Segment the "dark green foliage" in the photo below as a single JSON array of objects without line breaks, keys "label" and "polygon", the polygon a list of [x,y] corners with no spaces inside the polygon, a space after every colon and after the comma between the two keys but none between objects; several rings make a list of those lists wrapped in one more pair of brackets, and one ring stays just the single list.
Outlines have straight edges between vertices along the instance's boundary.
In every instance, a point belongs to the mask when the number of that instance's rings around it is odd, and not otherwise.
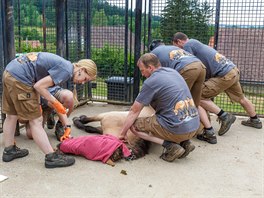
[{"label": "dark green foliage", "polygon": [[[100,77],[107,77],[113,75],[117,75],[124,76],[124,56],[125,58],[124,52],[124,48],[116,47],[117,46],[104,45],[104,47],[100,48],[92,48],[92,58],[95,62],[97,65]],[[132,71],[131,71],[127,73],[129,74],[127,75],[132,74]],[[130,64],[130,60],[128,60],[128,65]],[[133,60],[131,64],[132,66],[133,64]]]},{"label": "dark green foliage", "polygon": [[31,29],[22,29],[21,32],[21,36],[22,40],[27,40],[25,39],[32,40],[40,40],[42,37],[35,28]]},{"label": "dark green foliage", "polygon": [[32,52],[38,52],[43,51],[42,47],[41,46],[36,48],[37,47],[33,48],[30,44],[25,43],[27,42],[22,42],[19,50],[19,48],[16,43],[16,46],[17,52],[25,53]]},{"label": "dark green foliage", "polygon": [[173,34],[177,32],[183,32],[189,36],[189,38],[197,38],[203,42],[208,43],[209,37],[212,35],[209,35],[209,19],[211,18],[213,11],[208,4],[208,2],[199,3],[199,0],[168,0],[166,6],[162,12],[161,22],[160,23],[161,29],[160,29],[162,37],[166,43],[170,43],[172,38]]}]

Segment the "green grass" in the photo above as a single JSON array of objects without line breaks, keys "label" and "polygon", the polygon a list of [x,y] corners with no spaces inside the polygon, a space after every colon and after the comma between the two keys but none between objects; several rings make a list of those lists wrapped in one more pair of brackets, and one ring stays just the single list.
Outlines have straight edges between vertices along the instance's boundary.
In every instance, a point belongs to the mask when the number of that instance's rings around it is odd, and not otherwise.
[{"label": "green grass", "polygon": [[[247,114],[243,108],[239,103],[232,103],[228,97],[225,93],[221,93],[216,97],[214,98],[214,102],[221,108],[226,111],[235,113],[243,115]],[[244,87],[245,94],[248,99],[254,104],[256,111],[258,115],[264,115],[264,102],[263,91],[258,89],[256,91],[254,86],[254,88],[250,87]],[[97,87],[92,89],[92,94],[94,98],[94,99],[98,99],[101,97],[106,97],[107,95],[107,84],[105,83],[105,79],[101,78],[97,78]]]},{"label": "green grass", "polygon": [[[221,108],[226,111],[241,114],[247,114],[245,110],[243,108],[239,103],[232,103],[228,97],[225,93],[221,93],[216,97],[214,98],[214,102]],[[256,113],[259,115],[264,115],[264,97],[256,95],[250,94],[245,93],[247,98],[252,102],[255,107]]]},{"label": "green grass", "polygon": [[101,78],[97,78],[96,83],[96,88],[94,88],[92,89],[92,93],[93,97],[97,98],[95,97],[99,96],[106,97],[107,95],[107,84],[105,83],[105,79]]}]

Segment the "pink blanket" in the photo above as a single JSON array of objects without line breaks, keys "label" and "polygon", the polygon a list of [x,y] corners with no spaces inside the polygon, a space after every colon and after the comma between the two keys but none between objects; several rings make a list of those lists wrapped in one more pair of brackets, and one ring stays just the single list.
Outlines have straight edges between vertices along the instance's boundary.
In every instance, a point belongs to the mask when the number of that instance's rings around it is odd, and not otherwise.
[{"label": "pink blanket", "polygon": [[117,148],[121,147],[124,156],[127,157],[131,154],[129,150],[125,144],[120,140],[114,136],[110,135],[92,135],[88,136],[81,136],[76,138],[68,139],[62,142],[60,146],[60,150],[65,153],[67,153],[84,156],[86,158],[90,160],[106,162],[114,152]]}]

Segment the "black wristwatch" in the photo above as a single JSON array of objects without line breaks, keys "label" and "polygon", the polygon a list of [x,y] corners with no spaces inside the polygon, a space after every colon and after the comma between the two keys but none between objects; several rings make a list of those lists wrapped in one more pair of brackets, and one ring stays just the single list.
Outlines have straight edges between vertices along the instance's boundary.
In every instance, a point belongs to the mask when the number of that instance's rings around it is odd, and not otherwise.
[{"label": "black wristwatch", "polygon": [[66,125],[65,124],[64,129],[69,128],[71,128],[71,125]]}]

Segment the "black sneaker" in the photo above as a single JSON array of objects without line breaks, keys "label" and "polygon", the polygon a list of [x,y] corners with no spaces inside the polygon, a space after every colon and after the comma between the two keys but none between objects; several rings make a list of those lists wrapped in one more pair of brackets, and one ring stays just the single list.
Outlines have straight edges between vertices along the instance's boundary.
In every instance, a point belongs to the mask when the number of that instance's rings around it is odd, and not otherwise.
[{"label": "black sneaker", "polygon": [[179,157],[179,159],[185,158],[188,154],[189,156],[189,153],[193,151],[195,149],[195,145],[192,144],[190,140],[187,140],[180,143],[180,144],[185,150],[185,151],[182,156]]},{"label": "black sneaker", "polygon": [[52,111],[51,113],[47,115],[47,128],[49,129],[53,129],[55,125],[54,113]]},{"label": "black sneaker", "polygon": [[73,165],[75,162],[75,161],[74,157],[65,155],[65,154],[58,150],[57,151],[45,155],[45,166],[46,168],[50,168],[65,167]]},{"label": "black sneaker", "polygon": [[56,124],[55,130],[55,134],[58,141],[60,141],[60,139],[64,134],[64,128],[61,122],[58,120]]},{"label": "black sneaker", "polygon": [[30,152],[26,149],[21,149],[16,146],[16,145],[12,145],[10,146],[5,148],[3,152],[2,160],[5,162],[9,162],[13,160],[13,159],[20,158],[27,156],[29,153]]},{"label": "black sneaker", "polygon": [[225,134],[230,128],[233,123],[235,122],[236,118],[235,116],[229,113],[226,113],[226,115],[222,117],[218,117],[218,120],[221,124],[221,126],[218,132],[218,135],[221,136]]},{"label": "black sneaker", "polygon": [[159,157],[166,161],[171,162],[172,162],[176,159],[180,157],[184,154],[185,151],[183,147],[178,144],[174,143],[170,143],[169,145],[165,147],[166,151],[162,153],[163,154]]},{"label": "black sneaker", "polygon": [[241,124],[246,126],[253,127],[258,129],[262,129],[262,121],[261,123],[260,119],[253,119],[249,118],[249,119],[245,121],[241,121]]},{"label": "black sneaker", "polygon": [[214,131],[213,129],[209,131],[207,130],[203,130],[205,131],[201,134],[197,135],[197,139],[204,141],[205,141],[211,144],[215,144],[217,143],[217,139],[215,135]]}]

